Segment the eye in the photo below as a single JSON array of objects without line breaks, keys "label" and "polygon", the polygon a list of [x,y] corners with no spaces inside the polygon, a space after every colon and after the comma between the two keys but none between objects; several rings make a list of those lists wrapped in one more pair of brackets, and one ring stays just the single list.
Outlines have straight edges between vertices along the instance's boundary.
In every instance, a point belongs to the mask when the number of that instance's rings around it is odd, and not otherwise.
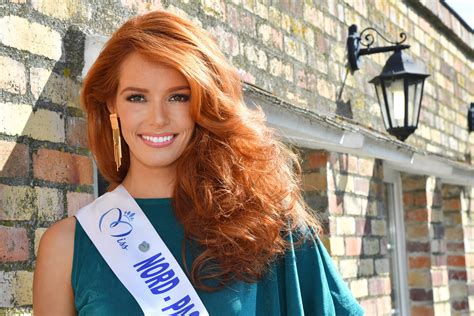
[{"label": "eye", "polygon": [[128,96],[126,99],[127,101],[135,103],[143,102],[145,101],[145,97],[143,95],[139,94],[135,94]]},{"label": "eye", "polygon": [[169,101],[174,102],[188,102],[190,99],[190,95],[186,94],[178,94],[171,96],[169,99]]}]

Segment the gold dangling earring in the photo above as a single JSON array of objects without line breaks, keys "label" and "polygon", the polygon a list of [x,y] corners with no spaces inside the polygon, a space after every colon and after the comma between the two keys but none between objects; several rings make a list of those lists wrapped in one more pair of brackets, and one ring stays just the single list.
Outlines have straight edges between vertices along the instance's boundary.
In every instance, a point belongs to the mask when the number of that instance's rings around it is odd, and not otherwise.
[{"label": "gold dangling earring", "polygon": [[121,149],[121,143],[120,130],[118,121],[117,116],[115,113],[113,113],[109,115],[113,134],[113,136],[114,156],[117,168],[118,172],[121,165],[122,152]]}]

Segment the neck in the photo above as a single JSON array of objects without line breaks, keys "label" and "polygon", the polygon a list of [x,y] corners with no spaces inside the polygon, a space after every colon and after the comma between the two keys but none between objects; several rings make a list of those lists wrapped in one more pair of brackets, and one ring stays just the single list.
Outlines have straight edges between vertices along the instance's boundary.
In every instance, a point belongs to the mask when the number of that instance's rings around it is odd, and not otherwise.
[{"label": "neck", "polygon": [[166,168],[154,169],[147,168],[140,164],[131,164],[128,172],[122,184],[133,197],[138,198],[168,198],[173,196],[174,189],[176,181],[176,169],[174,166]]}]

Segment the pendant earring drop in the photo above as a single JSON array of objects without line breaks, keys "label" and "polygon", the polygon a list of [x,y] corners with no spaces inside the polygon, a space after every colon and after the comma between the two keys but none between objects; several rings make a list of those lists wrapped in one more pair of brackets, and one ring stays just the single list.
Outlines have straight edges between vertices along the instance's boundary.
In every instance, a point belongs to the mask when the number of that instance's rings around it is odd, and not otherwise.
[{"label": "pendant earring drop", "polygon": [[112,130],[114,152],[114,156],[117,168],[117,172],[118,171],[121,164],[122,153],[121,148],[121,143],[120,130],[117,115],[113,113],[109,115],[110,119]]}]

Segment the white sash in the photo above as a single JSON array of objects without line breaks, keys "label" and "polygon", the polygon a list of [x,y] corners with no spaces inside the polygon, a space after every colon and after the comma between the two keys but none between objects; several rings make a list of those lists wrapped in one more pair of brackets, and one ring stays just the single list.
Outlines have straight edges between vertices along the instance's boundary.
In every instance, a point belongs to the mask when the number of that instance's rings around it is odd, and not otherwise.
[{"label": "white sash", "polygon": [[151,315],[174,315],[205,316],[209,315],[192,285],[178,263],[138,205],[123,186],[119,185],[116,189],[100,197],[77,212],[76,217],[87,234],[112,270],[138,303],[146,316]]}]

